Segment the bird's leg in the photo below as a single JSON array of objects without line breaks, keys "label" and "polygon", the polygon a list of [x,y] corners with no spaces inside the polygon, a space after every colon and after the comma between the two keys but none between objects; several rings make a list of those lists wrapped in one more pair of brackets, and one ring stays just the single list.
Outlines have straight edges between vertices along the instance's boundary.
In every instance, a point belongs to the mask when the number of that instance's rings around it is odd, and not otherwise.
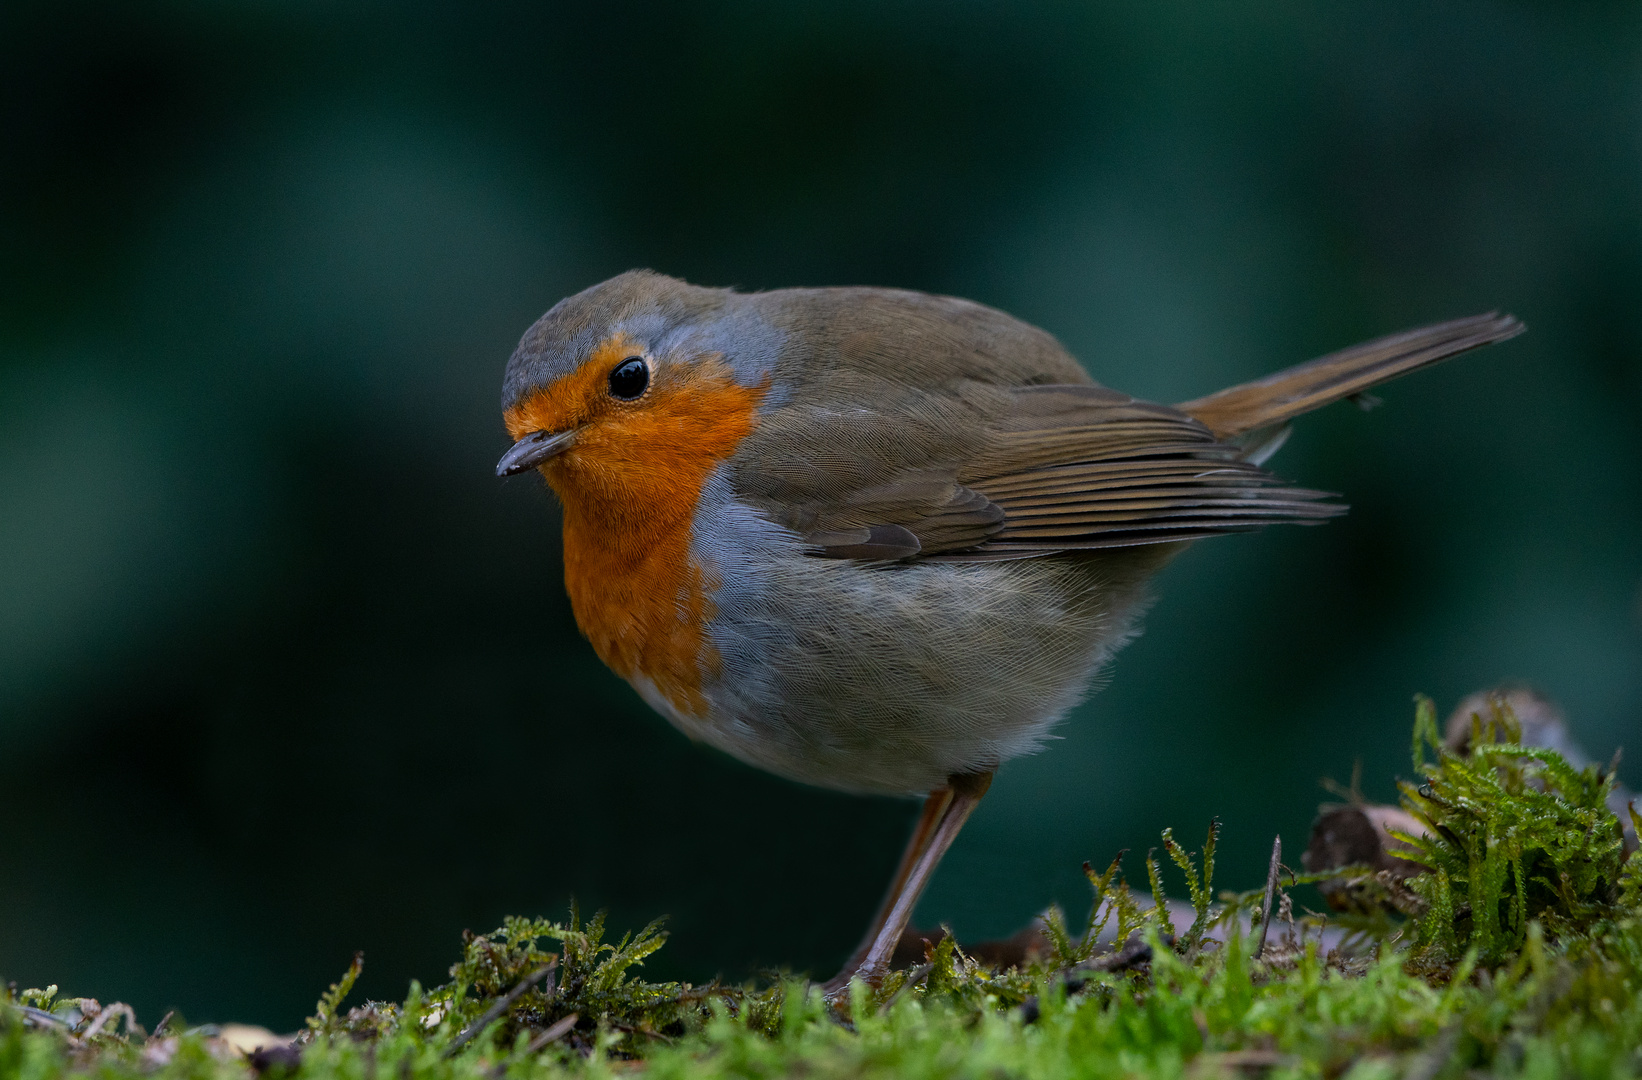
[{"label": "bird's leg", "polygon": [[990,785],[993,773],[957,774],[949,778],[952,798],[924,851],[912,867],[870,949],[855,974],[869,978],[879,975],[886,969],[896,946],[905,930],[917,901],[939,863]]},{"label": "bird's leg", "polygon": [[842,992],[852,977],[878,978],[887,970],[889,961],[911,917],[912,911],[933,872],[991,783],[993,773],[958,774],[949,778],[949,788],[931,794],[904,854],[902,863],[868,941],[825,988],[829,996]]},{"label": "bird's leg", "polygon": [[830,991],[842,987],[862,964],[888,918],[915,865],[927,848],[942,817],[953,800],[953,790],[949,787],[942,787],[930,793],[924,803],[919,817],[904,849],[891,883],[860,944],[828,987]]}]

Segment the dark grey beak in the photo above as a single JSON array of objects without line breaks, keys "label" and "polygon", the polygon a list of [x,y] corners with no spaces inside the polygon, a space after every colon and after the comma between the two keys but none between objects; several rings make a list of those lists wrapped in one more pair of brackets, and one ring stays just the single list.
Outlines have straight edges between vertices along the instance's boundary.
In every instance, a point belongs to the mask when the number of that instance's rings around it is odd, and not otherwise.
[{"label": "dark grey beak", "polygon": [[537,431],[522,437],[501,457],[496,469],[496,476],[501,477],[514,475],[534,468],[565,450],[575,441],[577,429],[561,432]]}]

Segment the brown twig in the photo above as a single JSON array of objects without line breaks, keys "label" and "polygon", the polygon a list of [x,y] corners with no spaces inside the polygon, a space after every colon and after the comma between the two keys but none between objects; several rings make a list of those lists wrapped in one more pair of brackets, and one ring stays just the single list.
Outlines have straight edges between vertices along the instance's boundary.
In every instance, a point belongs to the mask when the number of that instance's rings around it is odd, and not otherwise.
[{"label": "brown twig", "polygon": [[884,1002],[878,1009],[879,1015],[884,1015],[894,1003],[906,991],[918,982],[923,980],[930,974],[934,967],[933,963],[927,962],[909,972],[905,980]]},{"label": "brown twig", "polygon": [[167,1024],[174,1018],[176,1010],[173,1009],[164,1014],[153,1029],[151,1038],[159,1038],[163,1032]]},{"label": "brown twig", "polygon": [[71,1027],[66,1021],[45,1010],[30,1006],[18,1006],[26,1022],[30,1022],[37,1026],[52,1026],[66,1031]]},{"label": "brown twig", "polygon": [[444,1058],[450,1058],[494,1021],[507,1012],[520,997],[544,977],[557,967],[556,957],[529,974],[499,999],[453,1041],[444,1054]]},{"label": "brown twig", "polygon": [[[1120,947],[1100,956],[1064,968],[1057,973],[1067,993],[1078,993],[1086,986],[1089,975],[1099,972],[1120,972],[1130,970],[1150,961],[1153,956],[1151,946],[1141,938],[1134,937]],[[1040,1003],[1036,994],[1024,999],[1020,1007],[1023,1019],[1028,1023],[1035,1023],[1040,1014]],[[1163,943],[1173,945],[1173,935],[1163,935]]]},{"label": "brown twig", "polygon": [[[1122,946],[1100,956],[1092,958],[1074,966],[1069,970],[1073,972],[1117,972],[1127,970],[1151,960],[1152,952],[1150,944],[1139,938],[1133,938]],[[1173,936],[1165,933],[1161,939],[1166,944],[1172,944]]]},{"label": "brown twig", "polygon": [[526,1049],[526,1054],[534,1054],[566,1035],[576,1024],[579,1020],[579,1014],[573,1012],[562,1018],[533,1037]]},{"label": "brown twig", "polygon": [[104,1007],[88,1029],[80,1035],[81,1039],[88,1041],[101,1032],[111,1019],[124,1015],[128,1031],[135,1025],[135,1013],[129,1005],[119,1002],[114,1002]]},{"label": "brown twig", "polygon": [[1281,864],[1281,835],[1275,837],[1268,870],[1268,874],[1263,901],[1259,937],[1254,953],[1256,959],[1262,958],[1265,948],[1276,895]]}]

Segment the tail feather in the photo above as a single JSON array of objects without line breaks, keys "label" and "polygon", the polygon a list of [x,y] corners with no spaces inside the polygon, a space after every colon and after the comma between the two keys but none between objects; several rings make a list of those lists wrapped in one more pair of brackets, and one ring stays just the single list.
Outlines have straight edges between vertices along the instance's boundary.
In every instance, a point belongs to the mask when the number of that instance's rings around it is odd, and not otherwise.
[{"label": "tail feather", "polygon": [[1364,391],[1373,386],[1472,349],[1514,337],[1527,328],[1513,316],[1496,312],[1447,322],[1392,335],[1336,352],[1260,379],[1176,406],[1206,425],[1218,438],[1227,439],[1261,428],[1286,422],[1294,417]]}]

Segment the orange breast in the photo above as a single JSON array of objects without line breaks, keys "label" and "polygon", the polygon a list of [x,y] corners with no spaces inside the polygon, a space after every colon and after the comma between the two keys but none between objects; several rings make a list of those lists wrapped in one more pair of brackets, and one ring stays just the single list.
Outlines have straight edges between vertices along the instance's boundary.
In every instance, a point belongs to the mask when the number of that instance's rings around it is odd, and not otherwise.
[{"label": "orange breast", "polygon": [[719,659],[706,637],[716,570],[699,564],[690,553],[691,523],[706,479],[752,430],[764,387],[742,387],[719,357],[659,367],[648,393],[636,403],[616,402],[603,390],[613,356],[625,355],[629,347],[620,339],[605,343],[582,367],[507,412],[506,421],[514,439],[535,430],[562,430],[580,423],[582,431],[573,447],[545,464],[544,474],[564,505],[564,577],[577,622],[601,659],[623,678],[646,677],[681,714],[704,715],[703,677],[716,672]]}]

